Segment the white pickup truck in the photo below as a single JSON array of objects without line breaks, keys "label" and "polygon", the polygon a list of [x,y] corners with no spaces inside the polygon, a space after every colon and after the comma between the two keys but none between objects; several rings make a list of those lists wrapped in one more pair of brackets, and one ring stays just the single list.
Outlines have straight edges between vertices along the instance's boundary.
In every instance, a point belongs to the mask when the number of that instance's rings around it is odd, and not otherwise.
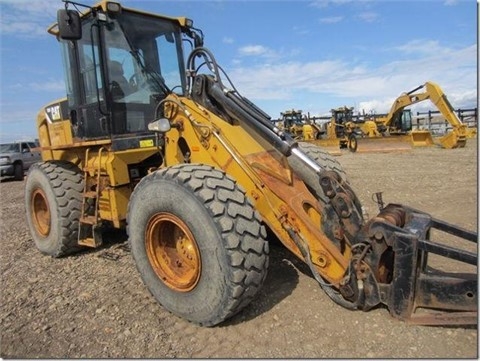
[{"label": "white pickup truck", "polygon": [[39,146],[36,142],[20,141],[16,142],[0,144],[0,176],[3,177],[7,176],[11,177],[12,176],[17,180],[23,180],[24,173],[30,166],[36,162],[41,161],[41,153],[34,149]]}]

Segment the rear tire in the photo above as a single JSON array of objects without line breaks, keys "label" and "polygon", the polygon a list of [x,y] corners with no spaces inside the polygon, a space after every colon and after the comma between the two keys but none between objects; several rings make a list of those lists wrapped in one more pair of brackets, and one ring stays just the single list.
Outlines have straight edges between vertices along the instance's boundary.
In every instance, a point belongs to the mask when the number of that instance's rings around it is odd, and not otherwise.
[{"label": "rear tire", "polygon": [[23,165],[20,163],[15,163],[14,166],[14,180],[20,181],[23,180],[24,176]]},{"label": "rear tire", "polygon": [[268,265],[268,246],[265,229],[261,224],[260,217],[242,190],[234,180],[221,171],[205,165],[183,164],[157,171],[143,178],[132,193],[127,216],[127,230],[133,257],[143,281],[156,300],[171,312],[194,323],[205,326],[213,326],[236,314],[252,300],[261,287],[266,277]]},{"label": "rear tire", "polygon": [[79,169],[71,163],[60,161],[38,162],[30,167],[25,185],[25,197],[26,217],[33,240],[40,252],[53,257],[60,257],[75,252],[81,248],[78,244],[78,223],[82,204],[83,178]]}]

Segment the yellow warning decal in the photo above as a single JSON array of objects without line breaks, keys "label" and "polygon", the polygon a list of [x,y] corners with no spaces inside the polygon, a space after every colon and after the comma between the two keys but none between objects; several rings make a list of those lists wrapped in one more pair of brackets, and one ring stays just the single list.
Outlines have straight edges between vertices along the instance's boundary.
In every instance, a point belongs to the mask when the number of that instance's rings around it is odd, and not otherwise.
[{"label": "yellow warning decal", "polygon": [[154,145],[154,141],[151,139],[146,139],[144,140],[140,140],[140,146],[141,148],[148,147],[153,147]]}]

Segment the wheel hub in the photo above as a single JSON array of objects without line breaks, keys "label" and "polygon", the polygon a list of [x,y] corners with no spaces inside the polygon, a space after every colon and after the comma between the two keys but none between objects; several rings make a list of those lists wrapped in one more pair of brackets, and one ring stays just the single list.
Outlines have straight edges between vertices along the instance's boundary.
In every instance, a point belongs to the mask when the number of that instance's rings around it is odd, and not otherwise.
[{"label": "wheel hub", "polygon": [[191,291],[197,284],[199,280],[201,271],[201,264],[200,253],[196,242],[191,232],[185,223],[180,219],[174,215],[166,213],[160,213],[152,216],[147,225],[145,241],[146,251],[149,262],[156,274],[167,286],[176,291],[185,292]]},{"label": "wheel hub", "polygon": [[46,196],[42,189],[36,189],[33,193],[31,199],[31,210],[32,218],[35,229],[40,235],[45,237],[49,235],[50,231],[51,223],[51,215]]}]

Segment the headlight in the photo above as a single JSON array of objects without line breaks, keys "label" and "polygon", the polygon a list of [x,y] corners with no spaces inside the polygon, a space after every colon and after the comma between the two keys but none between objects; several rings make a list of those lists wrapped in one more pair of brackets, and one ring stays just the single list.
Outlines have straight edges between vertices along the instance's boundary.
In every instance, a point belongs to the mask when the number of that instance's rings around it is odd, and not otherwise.
[{"label": "headlight", "polygon": [[0,157],[0,164],[2,165],[11,163],[10,162],[10,158],[8,157]]}]

